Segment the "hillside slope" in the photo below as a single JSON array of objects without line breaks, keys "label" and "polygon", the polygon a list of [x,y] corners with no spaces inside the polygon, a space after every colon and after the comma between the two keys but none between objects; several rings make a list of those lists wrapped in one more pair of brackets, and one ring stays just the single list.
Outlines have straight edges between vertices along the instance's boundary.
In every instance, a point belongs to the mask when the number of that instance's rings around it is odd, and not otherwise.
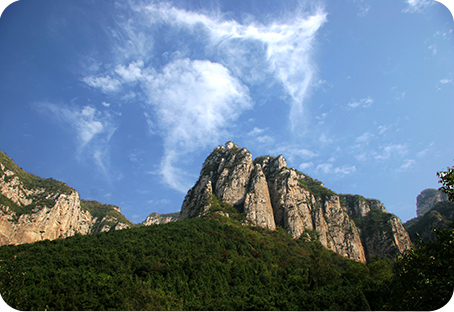
[{"label": "hillside slope", "polygon": [[[232,142],[227,142],[225,146],[217,146],[204,162],[200,176],[193,188],[189,190],[182,205],[180,219],[199,217],[210,211],[216,200],[233,206],[243,217],[245,223],[273,230],[281,226],[294,238],[306,237],[315,231],[323,246],[341,255],[363,263],[377,255],[393,258],[397,254],[409,249],[412,244],[400,220],[395,216],[388,213],[381,203],[367,206],[360,201],[351,201],[347,195],[339,195],[324,187],[322,183],[292,168],[288,168],[286,161],[282,155],[277,157],[261,156],[253,160],[250,152],[244,148],[240,148]],[[366,217],[373,221],[359,222]],[[379,247],[371,247],[377,242],[381,243]],[[377,226],[365,226],[372,223],[378,223]],[[359,228],[355,222],[365,224]],[[357,213],[357,209],[363,209],[362,213]],[[369,217],[380,213],[380,217]],[[367,200],[368,204],[375,200]]]},{"label": "hillside slope", "polygon": [[446,201],[437,202],[437,203],[427,211],[426,211],[424,215],[418,217],[410,220],[405,223],[404,226],[408,232],[412,240],[417,240],[416,234],[419,234],[423,241],[427,242],[435,238],[435,234],[433,228],[443,229],[447,229],[452,222],[454,222],[454,202]]},{"label": "hillside slope", "polygon": [[31,243],[40,240],[62,238],[72,236],[77,233],[86,234],[102,231],[127,228],[133,226],[120,212],[118,207],[81,200],[78,192],[64,183],[53,179],[44,179],[28,173],[15,164],[6,154],[0,151],[0,245]]},{"label": "hillside slope", "polygon": [[383,260],[364,265],[347,259],[327,250],[317,241],[295,240],[282,229],[272,231],[258,227],[245,226],[231,218],[214,214],[203,217],[162,224],[74,237],[25,245],[0,247],[0,258],[2,265],[0,272],[0,284],[3,298],[14,308],[22,310],[359,310],[380,309],[384,304],[382,290],[391,277],[391,266]]}]

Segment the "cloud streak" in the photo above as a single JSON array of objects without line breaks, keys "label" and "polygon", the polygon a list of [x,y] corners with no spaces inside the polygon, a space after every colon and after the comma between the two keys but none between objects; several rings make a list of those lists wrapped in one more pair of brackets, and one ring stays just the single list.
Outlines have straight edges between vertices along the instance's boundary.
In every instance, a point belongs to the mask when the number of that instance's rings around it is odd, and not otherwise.
[{"label": "cloud streak", "polygon": [[186,192],[189,186],[178,179],[182,171],[176,168],[179,158],[200,148],[215,144],[219,137],[222,137],[228,127],[229,123],[234,122],[244,110],[253,108],[248,93],[248,89],[237,79],[222,65],[208,61],[181,59],[167,65],[162,71],[154,76],[147,77],[147,89],[149,101],[149,106],[153,111],[156,118],[154,122],[157,126],[160,134],[164,141],[164,156],[161,163],[161,172],[166,183],[175,189]]},{"label": "cloud streak", "polygon": [[90,106],[85,106],[81,108],[68,106],[63,104],[59,105],[52,103],[45,102],[37,104],[38,110],[49,115],[63,126],[70,129],[75,135],[76,139],[76,157],[80,160],[84,159],[88,154],[91,157],[102,173],[110,182],[109,157],[108,151],[110,139],[117,129],[110,114],[106,112],[101,112]]},{"label": "cloud streak", "polygon": [[[291,15],[265,24],[257,21],[240,22],[233,19],[227,19],[218,11],[200,13],[182,9],[165,2],[147,3],[133,1],[128,4],[119,5],[124,11],[115,28],[108,31],[111,35],[112,51],[116,51],[115,63],[94,67],[82,80],[85,84],[106,94],[123,93],[123,97],[141,98],[150,134],[157,133],[163,140],[164,151],[160,171],[167,185],[185,193],[189,185],[177,176],[185,176],[176,166],[181,158],[200,148],[215,144],[229,133],[232,124],[245,111],[253,108],[249,90],[251,86],[263,83],[279,83],[287,96],[287,102],[290,107],[289,124],[292,129],[299,127],[304,113],[304,103],[317,71],[312,58],[316,34],[326,21],[326,14],[321,7],[308,12],[298,7]],[[261,136],[262,143],[273,142],[273,137]],[[178,44],[168,44],[178,35]],[[130,86],[138,87],[131,91]]]}]

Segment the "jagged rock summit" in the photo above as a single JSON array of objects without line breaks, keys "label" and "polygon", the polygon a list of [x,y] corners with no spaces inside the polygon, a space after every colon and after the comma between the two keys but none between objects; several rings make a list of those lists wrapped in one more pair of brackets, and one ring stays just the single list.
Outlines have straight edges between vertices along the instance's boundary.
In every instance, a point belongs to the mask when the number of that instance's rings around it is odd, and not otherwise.
[{"label": "jagged rock summit", "polygon": [[448,195],[439,190],[429,188],[422,191],[417,197],[417,202],[416,204],[417,208],[416,213],[417,211],[417,217],[421,217],[423,216],[428,212],[439,202],[447,201],[448,199]]},{"label": "jagged rock summit", "polygon": [[128,228],[134,225],[120,213],[120,208],[112,205],[105,205],[95,201],[87,201],[81,200],[78,192],[62,182],[52,179],[43,179],[26,172],[19,167],[4,153],[0,151],[0,245],[31,243],[46,239],[50,240],[72,236],[77,233],[83,234]]},{"label": "jagged rock summit", "polygon": [[[357,261],[364,262],[376,254],[391,257],[408,249],[411,244],[410,240],[399,219],[388,213],[380,201],[352,198],[347,195],[339,195],[325,188],[322,183],[292,168],[288,168],[285,158],[281,155],[276,157],[262,156],[253,160],[251,153],[246,148],[240,148],[232,142],[228,142],[223,146],[217,146],[204,162],[199,179],[186,196],[181,209],[180,219],[203,216],[211,210],[214,202],[219,201],[229,204],[245,216],[245,220],[250,224],[273,230],[278,226],[283,228],[295,238],[305,237],[309,238],[315,233],[323,245],[336,253]],[[371,228],[369,222],[363,222],[363,228],[357,226],[354,221],[355,217],[359,221],[370,216],[371,212],[380,214],[382,226]],[[374,246],[378,241],[379,247]]]}]

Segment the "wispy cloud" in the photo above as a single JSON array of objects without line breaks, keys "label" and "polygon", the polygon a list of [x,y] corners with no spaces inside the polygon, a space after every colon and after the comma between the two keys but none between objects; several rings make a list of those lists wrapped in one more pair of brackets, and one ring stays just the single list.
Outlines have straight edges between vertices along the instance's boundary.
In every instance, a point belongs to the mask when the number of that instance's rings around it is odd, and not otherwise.
[{"label": "wispy cloud", "polygon": [[371,106],[372,105],[374,101],[371,97],[367,97],[359,100],[356,100],[352,99],[351,102],[348,103],[348,108],[352,108],[352,109],[360,107],[366,108]]},{"label": "wispy cloud", "polygon": [[325,163],[317,166],[315,170],[318,172],[326,174],[333,174],[337,175],[342,176],[348,175],[356,171],[356,167],[353,165],[346,165],[339,167],[332,166],[334,165],[330,163]]},{"label": "wispy cloud", "polygon": [[403,172],[409,170],[415,166],[416,162],[416,160],[412,159],[406,159],[402,165],[397,169],[397,172]]},{"label": "wispy cloud", "polygon": [[148,105],[156,118],[154,122],[157,126],[160,134],[164,141],[165,154],[161,164],[161,173],[164,177],[165,182],[174,188],[183,192],[187,191],[188,185],[178,179],[182,171],[176,168],[179,158],[200,148],[215,144],[219,138],[226,134],[229,124],[235,121],[244,110],[252,108],[248,90],[239,80],[231,76],[230,72],[221,64],[197,60],[181,59],[167,65],[162,71],[154,76],[149,76],[146,86],[148,94]]},{"label": "wispy cloud", "polygon": [[403,9],[403,12],[406,13],[421,13],[423,10],[432,5],[436,2],[432,0],[405,0],[405,2],[407,5],[405,9]]},{"label": "wispy cloud", "polygon": [[66,129],[70,129],[75,135],[76,147],[76,157],[81,160],[85,158],[86,154],[90,156],[105,177],[110,181],[109,160],[109,142],[116,129],[112,116],[107,112],[101,112],[90,106],[78,107],[73,107],[63,104],[58,105],[53,103],[44,102],[36,104],[36,108],[43,113],[48,115],[60,123],[60,125]]},{"label": "wispy cloud", "polygon": [[394,157],[402,157],[407,154],[408,150],[408,149],[407,145],[403,144],[388,144],[390,145],[380,147],[381,151],[381,152],[376,154],[375,157],[376,160],[388,160]]},{"label": "wispy cloud", "polygon": [[453,80],[454,79],[450,79],[444,78],[446,79],[441,79],[439,82],[442,84],[447,84],[452,82]]},{"label": "wispy cloud", "polygon": [[369,132],[365,132],[360,136],[356,138],[355,142],[358,143],[364,144],[368,144],[370,141],[374,136],[375,135]]},{"label": "wispy cloud", "polygon": [[105,75],[107,76],[88,76],[83,78],[83,82],[84,82],[90,86],[95,88],[99,88],[105,93],[111,93],[119,90],[121,83],[118,79],[110,77],[110,75]]},{"label": "wispy cloud", "polygon": [[[186,193],[188,186],[181,169],[177,168],[180,159],[201,148],[217,143],[229,133],[232,124],[244,111],[254,107],[249,94],[249,86],[271,80],[280,84],[288,96],[286,102],[290,105],[289,122],[293,129],[301,123],[304,110],[304,102],[314,84],[313,80],[316,75],[316,67],[311,59],[316,34],[326,21],[326,14],[321,7],[306,12],[302,7],[297,7],[291,14],[267,23],[262,23],[250,19],[245,22],[225,18],[219,11],[197,12],[183,9],[166,2],[151,2],[132,1],[119,5],[119,10],[124,9],[124,13],[120,15],[115,26],[107,31],[111,36],[112,50],[116,52],[111,64],[102,64],[95,62],[98,66],[87,66],[87,74],[81,81],[108,94],[124,91],[124,95],[116,94],[119,98],[141,100],[150,134],[159,134],[163,140],[164,152],[159,171],[167,185]],[[179,36],[178,45],[167,45],[168,50],[162,50],[162,45],[156,44],[161,40],[171,41],[178,32]],[[257,134],[258,141],[266,145],[275,141],[271,136]],[[137,85],[134,91],[123,87]]]}]

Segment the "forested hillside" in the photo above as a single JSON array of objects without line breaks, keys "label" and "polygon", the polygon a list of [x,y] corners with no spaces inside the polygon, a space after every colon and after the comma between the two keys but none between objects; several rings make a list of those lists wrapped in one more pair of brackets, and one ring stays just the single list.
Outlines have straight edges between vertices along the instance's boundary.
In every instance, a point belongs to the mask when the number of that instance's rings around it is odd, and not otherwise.
[{"label": "forested hillside", "polygon": [[[391,310],[402,307],[402,298],[416,295],[408,291],[408,281],[419,282],[404,276],[411,266],[405,258],[400,259],[394,267],[387,259],[374,259],[366,265],[342,257],[326,249],[316,240],[294,239],[282,229],[272,231],[258,227],[247,227],[234,220],[215,213],[204,217],[157,225],[85,235],[21,245],[0,247],[0,286],[2,297],[10,306],[20,310],[370,310]],[[443,284],[446,280],[437,276],[437,290],[444,289],[437,300],[422,305],[420,309],[441,307],[452,289]],[[424,299],[429,294],[432,299],[432,289],[424,286]],[[428,271],[424,278],[433,281],[433,274]],[[450,243],[444,250],[452,249],[452,229]],[[425,274],[424,267],[419,267],[417,272]],[[444,262],[454,257],[443,255]],[[449,276],[451,271],[442,269]]]},{"label": "forested hillside", "polygon": [[271,231],[256,227],[245,227],[233,220],[222,216],[214,215],[171,223],[89,235],[15,246],[0,247],[1,271],[0,279],[2,295],[5,301],[14,308],[22,310],[206,310],[358,310],[378,309],[386,304],[380,294],[386,289],[391,277],[391,268],[387,260],[378,260],[366,265],[349,260],[330,252],[317,241],[294,240],[283,230]]}]

